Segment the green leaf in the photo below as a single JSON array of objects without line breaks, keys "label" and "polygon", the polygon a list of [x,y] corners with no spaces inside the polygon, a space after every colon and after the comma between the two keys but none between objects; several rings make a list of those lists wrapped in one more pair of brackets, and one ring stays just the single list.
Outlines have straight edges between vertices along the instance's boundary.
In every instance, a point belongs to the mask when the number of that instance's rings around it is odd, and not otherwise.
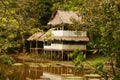
[{"label": "green leaf", "polygon": [[100,27],[100,32],[105,32],[105,27]]},{"label": "green leaf", "polygon": [[41,31],[39,28],[34,28],[30,30],[30,33],[34,34],[35,33]]},{"label": "green leaf", "polygon": [[120,77],[119,76],[115,76],[114,75],[113,80],[120,80]]},{"label": "green leaf", "polygon": [[16,36],[17,35],[10,33],[12,34],[8,35],[9,40],[10,39],[14,39]]},{"label": "green leaf", "polygon": [[7,22],[7,19],[6,18],[2,18],[2,22]]}]

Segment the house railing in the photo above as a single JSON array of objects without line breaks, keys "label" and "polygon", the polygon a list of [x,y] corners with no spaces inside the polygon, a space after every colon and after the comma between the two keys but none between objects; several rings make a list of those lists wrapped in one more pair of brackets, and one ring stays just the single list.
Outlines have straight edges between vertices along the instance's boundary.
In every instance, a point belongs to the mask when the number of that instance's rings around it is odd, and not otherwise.
[{"label": "house railing", "polygon": [[75,36],[73,37],[77,36],[75,37],[80,36],[87,36],[87,32],[85,31],[71,31],[59,30],[53,30],[52,33],[54,36]]}]

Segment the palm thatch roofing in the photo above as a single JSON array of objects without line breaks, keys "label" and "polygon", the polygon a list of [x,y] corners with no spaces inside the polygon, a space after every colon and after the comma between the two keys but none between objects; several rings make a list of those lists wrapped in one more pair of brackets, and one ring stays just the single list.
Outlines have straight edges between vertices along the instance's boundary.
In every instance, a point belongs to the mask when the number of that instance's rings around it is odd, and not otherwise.
[{"label": "palm thatch roofing", "polygon": [[62,11],[58,10],[55,12],[56,13],[52,15],[51,19],[48,23],[48,25],[57,26],[55,25],[64,24],[73,24],[72,19],[75,20],[73,19],[78,20],[80,19],[76,13],[71,11]]},{"label": "palm thatch roofing", "polygon": [[45,33],[42,32],[38,32],[34,34],[27,39],[29,41],[37,40]]},{"label": "palm thatch roofing", "polygon": [[84,36],[78,37],[68,36],[70,37],[62,36],[57,37],[59,36],[52,36],[54,37],[50,37],[43,40],[49,41],[47,40],[55,41],[53,40],[66,41],[73,41],[77,42],[82,41],[89,41],[89,38]]}]

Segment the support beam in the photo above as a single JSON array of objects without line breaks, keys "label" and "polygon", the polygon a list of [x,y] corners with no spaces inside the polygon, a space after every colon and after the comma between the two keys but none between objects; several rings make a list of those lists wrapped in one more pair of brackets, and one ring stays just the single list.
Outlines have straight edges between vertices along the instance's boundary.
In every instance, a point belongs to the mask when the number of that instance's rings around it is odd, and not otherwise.
[{"label": "support beam", "polygon": [[31,52],[32,42],[30,40],[30,54]]},{"label": "support beam", "polygon": [[38,41],[36,39],[36,47],[35,52],[37,56],[38,54]]},{"label": "support beam", "polygon": [[64,58],[64,54],[63,53],[64,51],[62,49],[62,62]]}]

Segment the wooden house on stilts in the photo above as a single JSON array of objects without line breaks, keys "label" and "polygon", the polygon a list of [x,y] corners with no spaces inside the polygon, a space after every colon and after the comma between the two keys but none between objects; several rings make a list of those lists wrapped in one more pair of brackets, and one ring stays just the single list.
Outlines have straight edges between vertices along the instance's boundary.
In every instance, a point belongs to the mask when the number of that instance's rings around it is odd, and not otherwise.
[{"label": "wooden house on stilts", "polygon": [[67,25],[71,25],[74,23],[70,20],[74,19],[72,20],[80,20],[80,19],[77,15],[77,14],[73,12],[63,11],[58,10],[58,11],[55,12],[51,18],[51,19],[48,23],[48,25],[52,28],[46,32],[42,37],[41,35],[40,41],[41,39],[44,43],[44,53],[52,60],[65,60],[69,59],[67,55],[69,53],[76,50],[84,50],[82,51],[86,50],[86,44],[89,40],[89,38],[87,36],[87,32],[85,31],[79,31],[75,30],[77,31],[69,30],[69,29]]},{"label": "wooden house on stilts", "polygon": [[[78,17],[76,13],[69,11],[61,11],[59,10],[55,12],[56,13],[52,15],[51,19],[48,23],[48,25],[52,28],[46,32],[47,33],[41,34],[39,35],[36,42],[36,38],[35,40],[36,44],[36,48],[39,49],[40,48],[37,48],[39,46],[38,41],[42,43],[41,45],[42,45],[40,49],[43,49],[43,54],[45,54],[48,59],[55,60],[66,60],[70,58],[66,55],[69,53],[76,50],[80,50],[85,51],[86,49],[86,44],[89,40],[88,36],[87,38],[87,33],[86,31],[70,30],[68,27],[68,25],[72,25],[74,24],[72,20],[77,20],[81,21],[79,17]],[[29,49],[32,50],[32,49],[33,48]],[[27,39],[30,40],[32,39]]]}]

